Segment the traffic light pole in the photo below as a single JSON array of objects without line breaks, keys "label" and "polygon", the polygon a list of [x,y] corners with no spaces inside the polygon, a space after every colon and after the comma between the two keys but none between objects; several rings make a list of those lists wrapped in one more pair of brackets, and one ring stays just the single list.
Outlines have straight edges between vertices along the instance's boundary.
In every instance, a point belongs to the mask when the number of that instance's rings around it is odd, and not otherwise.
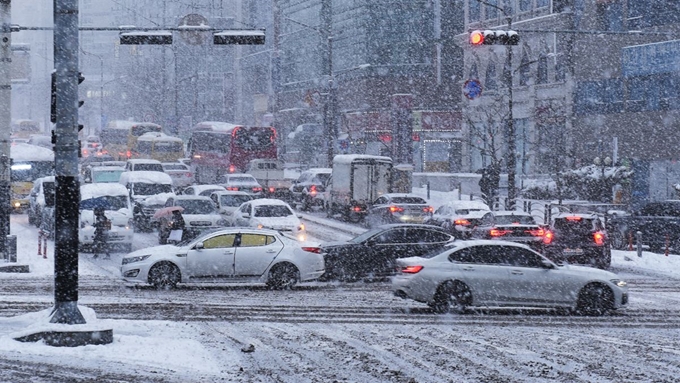
[{"label": "traffic light pole", "polygon": [[7,244],[7,237],[10,233],[10,225],[9,221],[11,200],[10,195],[10,157],[11,97],[11,0],[0,0],[0,41],[0,258],[9,260]]},{"label": "traffic light pole", "polygon": [[85,320],[78,308],[78,209],[72,208],[79,205],[80,196],[78,174],[78,88],[79,78],[77,48],[79,44],[78,25],[78,0],[54,0],[54,61],[56,73],[56,118],[55,169],[56,173],[55,214],[55,281],[54,285],[55,305],[50,321],[52,323],[71,324],[84,324]]},{"label": "traffic light pole", "polygon": [[[508,177],[508,195],[505,210],[514,210],[517,191],[515,182],[516,174],[516,158],[515,154],[516,148],[514,119],[513,114],[513,89],[512,50],[512,45],[506,45],[507,59],[508,69],[505,74],[505,79],[508,90],[508,107],[507,132],[507,143],[506,162]],[[508,30],[511,30],[512,18],[507,16]]]}]

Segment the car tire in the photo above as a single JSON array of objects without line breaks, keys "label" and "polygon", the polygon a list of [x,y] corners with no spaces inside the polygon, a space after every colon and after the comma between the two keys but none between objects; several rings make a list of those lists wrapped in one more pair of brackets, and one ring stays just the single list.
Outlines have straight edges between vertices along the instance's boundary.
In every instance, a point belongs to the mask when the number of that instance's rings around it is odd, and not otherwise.
[{"label": "car tire", "polygon": [[279,290],[286,289],[290,289],[300,280],[299,271],[296,266],[288,262],[284,262],[273,266],[270,271],[266,284],[269,288]]},{"label": "car tire", "polygon": [[626,250],[628,246],[625,230],[614,230],[612,234],[612,236],[611,243],[613,248],[617,250]]},{"label": "car tire", "polygon": [[440,285],[432,301],[429,305],[435,313],[443,314],[446,313],[454,313],[461,314],[465,312],[466,306],[470,305],[472,301],[472,296],[468,287],[464,283],[457,281],[446,281]]},{"label": "car tire", "polygon": [[151,267],[148,274],[148,282],[157,289],[168,289],[175,288],[177,284],[181,281],[181,276],[179,268],[170,262],[160,262]]},{"label": "car tire", "polygon": [[587,285],[580,291],[576,307],[576,313],[580,315],[593,316],[600,316],[605,314],[613,308],[614,300],[614,295],[610,288],[600,283],[592,283]]}]

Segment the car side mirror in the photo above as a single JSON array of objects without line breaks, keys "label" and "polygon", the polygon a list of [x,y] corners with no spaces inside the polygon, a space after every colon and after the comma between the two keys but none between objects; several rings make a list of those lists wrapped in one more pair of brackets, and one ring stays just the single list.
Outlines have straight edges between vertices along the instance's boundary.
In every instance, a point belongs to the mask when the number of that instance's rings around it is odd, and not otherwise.
[{"label": "car side mirror", "polygon": [[553,269],[555,268],[555,264],[547,260],[543,260],[542,259],[541,264],[544,269]]},{"label": "car side mirror", "polygon": [[202,242],[198,242],[195,246],[194,248],[197,250],[205,249],[204,248],[204,243]]},{"label": "car side mirror", "polygon": [[302,215],[301,214],[297,214],[296,217],[300,219],[301,217],[302,219]]},{"label": "car side mirror", "polygon": [[245,213],[241,216],[246,219],[250,219],[251,217],[249,213]]}]

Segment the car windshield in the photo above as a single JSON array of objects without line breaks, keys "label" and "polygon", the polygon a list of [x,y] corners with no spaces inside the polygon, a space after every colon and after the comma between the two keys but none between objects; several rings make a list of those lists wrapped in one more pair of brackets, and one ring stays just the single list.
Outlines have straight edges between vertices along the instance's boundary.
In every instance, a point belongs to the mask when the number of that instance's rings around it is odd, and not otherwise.
[{"label": "car windshield", "polygon": [[188,167],[184,166],[186,165],[178,164],[173,164],[169,165],[163,165],[164,170],[180,170],[184,171],[188,170]]},{"label": "car windshield", "polygon": [[349,242],[354,243],[361,243],[383,231],[383,229],[373,229],[365,232],[356,237],[353,238],[349,240]]},{"label": "car windshield", "polygon": [[462,215],[466,215],[472,213],[470,212],[484,211],[481,209],[476,209],[472,208],[470,209],[459,209],[455,210],[455,214]]},{"label": "car windshield", "polygon": [[215,209],[214,205],[212,201],[206,200],[177,200],[175,204],[184,208],[182,214],[210,214],[215,213]]},{"label": "car windshield", "polygon": [[390,200],[394,203],[401,204],[427,204],[427,202],[423,199],[419,197],[395,197]]},{"label": "car windshield", "polygon": [[134,170],[137,171],[156,171],[163,172],[163,168],[162,165],[158,164],[147,164],[142,163],[134,165]]},{"label": "car windshield", "polygon": [[92,172],[92,182],[97,183],[114,183],[119,182],[121,174],[125,171],[123,170],[98,170]]},{"label": "car windshield", "polygon": [[566,235],[578,235],[590,233],[593,231],[593,221],[589,219],[555,219],[553,226],[553,229],[558,233]]},{"label": "car windshield", "polygon": [[80,210],[92,210],[97,207],[102,207],[107,210],[117,210],[125,208],[128,208],[128,201],[127,196],[101,196],[97,197],[83,200],[80,203]]},{"label": "car windshield", "polygon": [[325,185],[329,178],[330,178],[331,174],[321,173],[315,176],[312,182],[316,184],[323,184]]},{"label": "car windshield", "polygon": [[136,183],[133,187],[136,195],[154,195],[164,193],[172,193],[172,186],[167,184],[158,184],[140,183]]},{"label": "car windshield", "polygon": [[280,217],[285,217],[294,215],[289,207],[284,205],[262,205],[257,207],[256,205],[254,215],[256,217],[274,217],[272,218]]},{"label": "car windshield", "polygon": [[228,182],[231,183],[242,183],[240,184],[249,183],[255,183],[257,182],[254,178],[250,177],[229,177]]},{"label": "car windshield", "polygon": [[246,202],[251,200],[251,197],[246,195],[222,195],[220,198],[221,205],[224,206],[233,207],[237,207]]},{"label": "car windshield", "polygon": [[536,223],[533,217],[529,216],[521,216],[505,215],[495,216],[495,223],[502,225],[509,224],[533,225],[537,224]]}]

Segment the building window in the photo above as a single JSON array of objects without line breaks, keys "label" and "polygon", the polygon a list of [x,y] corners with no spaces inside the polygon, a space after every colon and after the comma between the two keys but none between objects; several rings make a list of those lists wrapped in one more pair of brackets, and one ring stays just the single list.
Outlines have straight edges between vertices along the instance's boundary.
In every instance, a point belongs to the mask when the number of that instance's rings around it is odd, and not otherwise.
[{"label": "building window", "polygon": [[623,6],[621,2],[615,0],[610,2],[602,3],[597,3],[597,18],[600,29],[608,31],[621,31],[623,28]]},{"label": "building window", "polygon": [[537,65],[537,73],[536,84],[544,84],[548,83],[548,59],[546,54],[542,53],[539,57]]},{"label": "building window", "polygon": [[529,58],[527,52],[523,51],[519,69],[519,85],[523,86],[528,85],[531,71],[530,65],[531,66]]},{"label": "building window", "polygon": [[496,61],[494,60],[489,60],[489,62],[487,66],[485,84],[484,84],[486,89],[489,90],[493,90],[497,89]]},{"label": "building window", "polygon": [[469,7],[468,8],[468,23],[473,22],[480,21],[481,17],[481,3],[480,3],[476,0],[468,0]]},{"label": "building window", "polygon": [[555,59],[555,81],[559,82],[561,81],[565,81],[566,77],[566,73],[564,63],[564,59],[561,57],[564,55],[558,55]]},{"label": "building window", "polygon": [[532,0],[519,0],[519,8],[521,12],[523,12],[530,11],[532,7]]},{"label": "building window", "polygon": [[548,0],[536,0],[536,8],[540,8],[549,6],[550,1]]},{"label": "building window", "polygon": [[486,19],[494,19],[498,18],[498,0],[487,0],[485,1],[489,4],[485,7],[485,11]]}]

